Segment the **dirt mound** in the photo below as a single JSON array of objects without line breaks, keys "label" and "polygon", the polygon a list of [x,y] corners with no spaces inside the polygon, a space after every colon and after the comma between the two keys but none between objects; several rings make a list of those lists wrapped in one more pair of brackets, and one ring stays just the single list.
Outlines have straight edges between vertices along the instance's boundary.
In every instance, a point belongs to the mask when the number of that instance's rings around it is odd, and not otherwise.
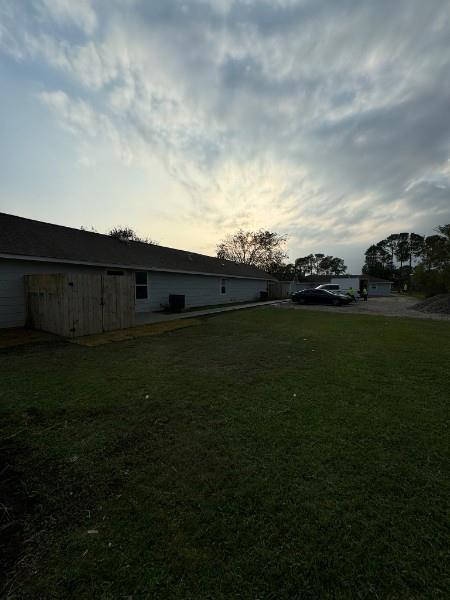
[{"label": "dirt mound", "polygon": [[431,297],[412,306],[411,309],[420,311],[422,312],[431,313],[450,314],[450,294],[440,294],[435,296]]}]

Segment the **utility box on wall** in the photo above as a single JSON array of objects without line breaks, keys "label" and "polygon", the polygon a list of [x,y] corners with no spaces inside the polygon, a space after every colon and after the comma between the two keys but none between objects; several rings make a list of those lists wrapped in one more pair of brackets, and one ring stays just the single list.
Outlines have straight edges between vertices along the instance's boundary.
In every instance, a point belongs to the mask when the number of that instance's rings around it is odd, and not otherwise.
[{"label": "utility box on wall", "polygon": [[67,337],[75,337],[130,327],[134,325],[135,305],[135,291],[133,274],[124,272],[120,277],[103,274],[38,274],[25,276],[25,286],[27,301],[27,326]]}]

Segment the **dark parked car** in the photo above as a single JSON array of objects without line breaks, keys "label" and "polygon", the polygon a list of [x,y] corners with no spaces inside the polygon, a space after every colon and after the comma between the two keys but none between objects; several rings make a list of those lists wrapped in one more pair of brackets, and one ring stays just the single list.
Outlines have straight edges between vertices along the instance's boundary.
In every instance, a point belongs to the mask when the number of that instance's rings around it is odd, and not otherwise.
[{"label": "dark parked car", "polygon": [[294,293],[292,296],[292,301],[301,304],[330,304],[336,306],[348,304],[352,301],[348,296],[341,294],[335,293],[322,289],[307,289]]}]

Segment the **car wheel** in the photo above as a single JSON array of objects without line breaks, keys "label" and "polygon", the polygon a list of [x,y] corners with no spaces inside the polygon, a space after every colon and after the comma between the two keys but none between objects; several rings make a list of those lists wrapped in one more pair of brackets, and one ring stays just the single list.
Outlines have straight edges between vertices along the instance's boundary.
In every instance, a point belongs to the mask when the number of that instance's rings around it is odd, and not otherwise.
[{"label": "car wheel", "polygon": [[299,304],[305,304],[305,299],[303,298],[299,298],[298,301]]},{"label": "car wheel", "polygon": [[332,303],[334,307],[335,306],[339,306],[340,304],[340,303],[339,299],[333,299]]}]

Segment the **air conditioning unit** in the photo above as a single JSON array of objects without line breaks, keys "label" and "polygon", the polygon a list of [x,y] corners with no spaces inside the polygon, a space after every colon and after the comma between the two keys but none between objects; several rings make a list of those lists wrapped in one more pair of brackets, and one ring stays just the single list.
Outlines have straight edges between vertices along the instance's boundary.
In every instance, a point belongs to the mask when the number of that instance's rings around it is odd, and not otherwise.
[{"label": "air conditioning unit", "polygon": [[169,308],[171,312],[180,312],[184,310],[185,306],[185,295],[175,294],[170,294],[169,297]]}]

